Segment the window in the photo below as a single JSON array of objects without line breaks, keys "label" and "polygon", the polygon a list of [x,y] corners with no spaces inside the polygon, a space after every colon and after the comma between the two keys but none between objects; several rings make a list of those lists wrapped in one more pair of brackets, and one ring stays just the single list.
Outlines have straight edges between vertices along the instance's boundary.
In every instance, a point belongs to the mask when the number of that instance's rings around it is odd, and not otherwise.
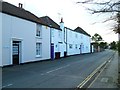
[{"label": "window", "polygon": [[81,35],[81,40],[83,37],[83,35]]},{"label": "window", "polygon": [[51,36],[54,37],[54,29],[51,29]]},{"label": "window", "polygon": [[58,33],[60,38],[61,38],[61,31],[59,29]]},{"label": "window", "polygon": [[76,33],[75,35],[76,39],[78,37]]},{"label": "window", "polygon": [[69,48],[72,48],[72,44],[69,44]]},{"label": "window", "polygon": [[38,24],[37,23],[36,35],[36,36],[41,37],[41,32],[42,26]]},{"label": "window", "polygon": [[36,56],[39,57],[41,56],[41,43],[36,43]]},{"label": "window", "polygon": [[73,32],[69,31],[69,37],[72,37],[72,33]]},{"label": "window", "polygon": [[77,43],[75,46],[76,50],[77,48]]},{"label": "window", "polygon": [[57,44],[56,47],[57,49]]}]

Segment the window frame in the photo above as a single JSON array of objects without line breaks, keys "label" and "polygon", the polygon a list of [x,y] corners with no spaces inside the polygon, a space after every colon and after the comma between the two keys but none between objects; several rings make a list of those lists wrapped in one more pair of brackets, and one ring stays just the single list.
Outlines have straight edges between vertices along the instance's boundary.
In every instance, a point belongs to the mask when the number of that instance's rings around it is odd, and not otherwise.
[{"label": "window frame", "polygon": [[78,47],[78,45],[76,43],[75,46],[76,50]]},{"label": "window frame", "polygon": [[69,44],[69,48],[72,49],[73,48],[72,44]]},{"label": "window frame", "polygon": [[36,24],[36,37],[37,37],[41,38],[42,36],[42,25],[38,24]]},{"label": "window frame", "polygon": [[[38,42],[36,44],[36,57],[41,57],[42,55],[42,43]],[[37,45],[38,43],[39,45],[40,46]],[[38,47],[37,48],[37,46],[38,46]],[[39,53],[39,54],[38,55],[38,53]]]}]

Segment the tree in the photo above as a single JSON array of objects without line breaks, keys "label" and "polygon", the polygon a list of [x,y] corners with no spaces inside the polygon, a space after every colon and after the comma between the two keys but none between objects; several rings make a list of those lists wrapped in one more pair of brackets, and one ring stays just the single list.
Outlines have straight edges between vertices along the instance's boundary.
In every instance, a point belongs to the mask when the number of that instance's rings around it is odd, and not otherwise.
[{"label": "tree", "polygon": [[[120,13],[117,13],[116,18],[117,23],[114,27],[114,30],[115,32],[120,34]],[[120,40],[120,39],[119,38],[119,40]]]},{"label": "tree", "polygon": [[114,41],[109,44],[110,48],[111,49],[116,50],[117,48],[117,43]]},{"label": "tree", "polygon": [[99,34],[95,33],[93,37],[92,35],[92,40],[96,42],[97,43],[100,41],[102,41],[102,38]]},{"label": "tree", "polygon": [[103,49],[107,49],[108,47],[107,42],[100,42],[99,46]]},{"label": "tree", "polygon": [[95,51],[99,51],[99,42],[102,41],[102,38],[99,34],[95,33],[93,37],[92,35],[92,39],[94,42],[94,48],[97,50]]},{"label": "tree", "polygon": [[[120,57],[120,0],[104,0],[106,1],[100,0],[82,0],[84,1],[76,2],[78,4],[85,4],[83,5],[88,4],[90,5],[91,3],[92,7],[92,8],[87,7],[85,8],[93,13],[93,14],[98,13],[103,13],[101,14],[106,13],[111,13],[111,15],[109,19],[105,21],[113,20],[117,20],[117,24],[115,25],[114,30],[117,34],[118,32],[119,37],[118,48],[119,59]],[[120,60],[118,60],[118,83],[120,83]],[[93,8],[93,6],[99,6],[96,8],[97,7]]]},{"label": "tree", "polygon": [[[111,20],[116,20],[117,18],[117,23],[119,24],[115,24],[117,25],[113,28],[116,29],[114,31],[120,35],[120,0],[103,0],[105,1],[101,0],[82,0],[84,1],[76,2],[78,4],[86,5],[90,5],[93,7],[89,8],[91,7],[86,7],[85,5],[85,8],[90,11],[91,11],[92,14],[100,13],[104,14],[102,13],[109,13],[112,15],[108,18],[110,19],[105,20],[105,22]],[[120,37],[119,40],[120,42]],[[97,5],[97,9],[96,7]]]},{"label": "tree", "polygon": [[99,0],[82,0],[84,1],[76,2],[78,4],[88,4],[96,6],[96,5],[101,8],[95,8],[97,7],[93,8],[94,7],[90,8],[86,8],[88,7],[85,8],[91,11],[92,11],[93,15],[95,13],[112,13],[110,12],[115,13],[117,13],[115,12],[120,13],[120,1],[118,0],[111,0],[107,1],[109,0],[103,0],[105,1],[101,0],[97,1]]},{"label": "tree", "polygon": [[120,57],[120,41],[118,41],[117,46],[118,47],[119,55]]}]

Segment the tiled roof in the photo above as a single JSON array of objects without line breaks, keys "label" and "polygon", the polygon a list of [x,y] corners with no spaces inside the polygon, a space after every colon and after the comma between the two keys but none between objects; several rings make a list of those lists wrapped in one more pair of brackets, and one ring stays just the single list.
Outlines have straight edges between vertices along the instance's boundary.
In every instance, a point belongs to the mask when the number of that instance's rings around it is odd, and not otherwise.
[{"label": "tiled roof", "polygon": [[[24,19],[34,22],[42,24],[44,24],[44,22],[40,21],[39,18],[32,13],[24,9],[13,5],[7,2],[2,1],[2,12],[10,15],[18,17]],[[0,0],[0,2],[1,2],[1,1]],[[1,11],[0,10],[0,12],[1,12]]]},{"label": "tiled roof", "polygon": [[73,31],[75,30],[70,29],[72,28],[64,27],[69,30]]},{"label": "tiled roof", "polygon": [[77,27],[74,31],[78,32],[91,37],[91,35],[89,34],[81,28],[79,27]]},{"label": "tiled roof", "polygon": [[60,26],[49,17],[47,16],[43,16],[45,17],[40,17],[40,19],[42,22],[46,22],[44,24],[51,27],[51,28],[55,28],[56,29],[61,30]]}]

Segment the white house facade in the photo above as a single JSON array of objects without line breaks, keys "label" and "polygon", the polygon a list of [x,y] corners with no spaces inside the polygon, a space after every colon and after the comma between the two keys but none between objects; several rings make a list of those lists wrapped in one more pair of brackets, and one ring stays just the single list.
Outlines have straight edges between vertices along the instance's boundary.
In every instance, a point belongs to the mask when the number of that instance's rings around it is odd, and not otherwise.
[{"label": "white house facade", "polygon": [[41,24],[40,20],[36,16],[25,10],[19,7],[14,6],[6,2],[2,2],[2,12],[0,12],[0,14],[2,17],[2,30],[0,30],[0,34],[2,34],[0,38],[0,39],[2,42],[0,48],[0,49],[2,52],[1,56],[0,57],[2,57],[0,65],[1,66],[11,65],[25,63],[30,62],[43,60],[50,59],[50,28],[46,26]]},{"label": "white house facade", "polygon": [[70,29],[71,28],[64,27],[64,23],[62,18],[60,24],[61,25],[59,25],[50,18],[51,17],[46,16],[39,18],[30,12],[22,8],[22,4],[19,4],[19,7],[17,7],[13,5],[6,2],[2,2],[2,11],[0,11],[0,36],[0,61],[0,66],[13,65],[26,63],[31,62],[44,60],[51,59],[56,59],[62,57],[67,57],[65,56],[80,54],[89,53],[91,52],[90,48],[91,38],[90,40],[90,35],[83,30],[82,28],[78,27],[74,30]]},{"label": "white house facade", "polygon": [[82,32],[82,31],[86,32],[84,30],[79,27],[74,30],[73,30],[69,28],[65,27],[65,35],[66,49],[68,57],[70,55],[82,54],[86,53],[90,53],[90,42],[91,44],[90,35],[88,34],[86,34]]},{"label": "white house facade", "polygon": [[64,25],[63,24],[65,23],[61,22],[60,21],[60,26],[49,17],[47,16],[43,16],[45,17],[41,17],[40,19],[45,22],[46,22],[46,25],[50,26],[50,33],[51,31],[50,35],[51,47],[50,46],[51,50],[51,59],[55,59],[56,57],[56,59],[62,57],[64,57],[64,53],[66,50],[66,46],[64,42],[64,37],[63,39],[64,35]]},{"label": "white house facade", "polygon": [[0,66],[2,66],[2,14],[0,12]]}]

